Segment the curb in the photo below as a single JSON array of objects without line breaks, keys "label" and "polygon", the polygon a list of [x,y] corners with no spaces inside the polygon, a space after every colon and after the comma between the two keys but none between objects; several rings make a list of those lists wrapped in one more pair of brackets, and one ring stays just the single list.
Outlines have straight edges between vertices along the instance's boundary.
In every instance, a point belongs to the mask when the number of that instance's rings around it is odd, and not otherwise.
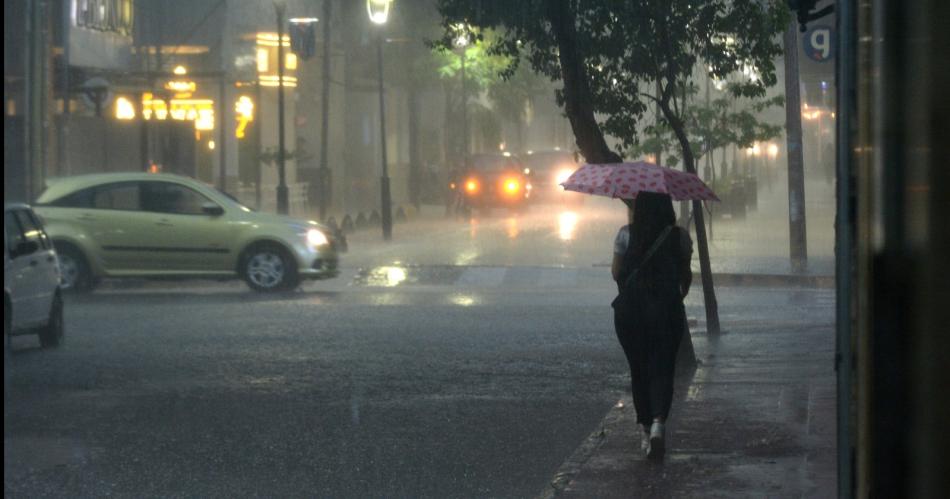
[{"label": "curb", "polygon": [[570,486],[576,476],[581,472],[583,467],[607,440],[608,428],[622,418],[621,414],[625,407],[622,396],[619,401],[613,405],[596,429],[590,434],[584,440],[572,454],[562,463],[544,489],[535,499],[552,499],[557,497]]},{"label": "curb", "polygon": [[[798,275],[764,274],[724,273],[713,273],[713,282],[718,285],[731,286],[760,287],[793,287],[810,288],[833,289],[835,285],[835,277],[826,275]],[[694,273],[694,282],[702,282],[700,273]]]},{"label": "curb", "polygon": [[[362,211],[351,213],[342,213],[329,215],[323,220],[319,222],[331,228],[338,228],[345,234],[363,231],[379,226],[379,210],[372,210],[368,212]],[[393,224],[410,222],[418,216],[419,211],[411,204],[393,204]]]},{"label": "curb", "polygon": [[[836,284],[835,275],[781,274],[747,273],[721,272],[713,272],[712,276],[715,285],[745,287],[793,287],[810,288],[833,289]],[[693,284],[701,283],[701,276],[700,272],[693,272]],[[608,264],[602,263],[592,265],[596,268],[602,267],[609,268]]]}]

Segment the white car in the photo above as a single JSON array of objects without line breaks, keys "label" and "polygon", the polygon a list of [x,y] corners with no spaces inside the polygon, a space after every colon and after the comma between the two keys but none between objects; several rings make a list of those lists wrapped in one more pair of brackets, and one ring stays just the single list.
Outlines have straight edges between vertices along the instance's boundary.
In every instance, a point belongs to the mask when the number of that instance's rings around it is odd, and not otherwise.
[{"label": "white car", "polygon": [[62,342],[64,333],[63,312],[63,303],[60,285],[61,280],[57,254],[41,222],[29,206],[21,204],[6,204],[4,211],[4,292],[5,350],[9,351],[11,335],[37,334],[43,348],[57,347]]}]

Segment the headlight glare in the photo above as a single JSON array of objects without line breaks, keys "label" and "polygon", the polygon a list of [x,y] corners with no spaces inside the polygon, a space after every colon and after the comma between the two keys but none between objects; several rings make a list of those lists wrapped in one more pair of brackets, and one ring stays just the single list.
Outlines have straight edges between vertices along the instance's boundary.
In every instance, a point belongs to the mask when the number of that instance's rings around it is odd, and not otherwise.
[{"label": "headlight glare", "polygon": [[315,229],[309,229],[306,234],[307,242],[312,246],[317,247],[327,245],[329,241],[325,234],[319,230]]}]

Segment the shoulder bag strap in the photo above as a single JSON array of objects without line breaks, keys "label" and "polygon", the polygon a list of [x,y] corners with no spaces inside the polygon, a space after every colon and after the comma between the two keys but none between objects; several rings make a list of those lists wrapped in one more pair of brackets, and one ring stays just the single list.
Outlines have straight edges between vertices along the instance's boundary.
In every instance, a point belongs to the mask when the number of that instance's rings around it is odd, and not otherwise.
[{"label": "shoulder bag strap", "polygon": [[666,227],[649,249],[642,259],[636,270],[632,271],[624,283],[625,288],[630,286],[636,278],[639,269],[646,265],[650,259],[669,235],[673,228],[673,225]]}]

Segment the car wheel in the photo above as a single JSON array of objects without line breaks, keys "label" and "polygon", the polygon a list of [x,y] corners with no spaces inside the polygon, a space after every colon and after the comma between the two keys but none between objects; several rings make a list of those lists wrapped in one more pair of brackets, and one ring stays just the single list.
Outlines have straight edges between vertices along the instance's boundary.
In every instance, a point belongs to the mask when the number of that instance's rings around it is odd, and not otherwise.
[{"label": "car wheel", "polygon": [[65,244],[55,244],[61,275],[61,285],[62,289],[72,292],[90,292],[95,286],[95,281],[84,255],[77,249],[71,245]]},{"label": "car wheel", "polygon": [[299,280],[295,261],[286,250],[275,244],[259,244],[247,250],[242,261],[242,276],[251,289],[261,292],[272,292],[289,290],[297,287]]},{"label": "car wheel", "polygon": [[40,344],[44,348],[55,348],[62,344],[64,334],[63,305],[63,301],[59,294],[56,294],[52,303],[47,324],[39,333]]}]

